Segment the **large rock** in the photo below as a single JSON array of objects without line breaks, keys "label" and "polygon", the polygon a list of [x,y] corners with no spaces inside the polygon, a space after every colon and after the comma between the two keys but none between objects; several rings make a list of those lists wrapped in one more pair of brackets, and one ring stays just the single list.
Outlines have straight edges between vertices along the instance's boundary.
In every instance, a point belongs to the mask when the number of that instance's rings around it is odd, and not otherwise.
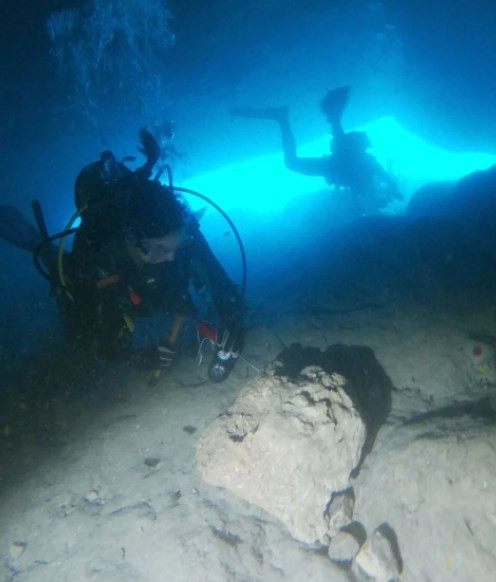
[{"label": "large rock", "polygon": [[[360,520],[369,532],[385,521],[394,529],[404,566],[402,577],[403,582],[417,582],[421,580],[449,580],[453,582],[464,582],[468,580],[493,581],[496,568],[496,552],[494,545],[496,530],[496,428],[488,410],[479,410],[485,414],[478,417],[476,405],[472,410],[460,404],[458,416],[455,406],[426,414],[417,421],[396,428],[379,435],[376,448],[367,459],[354,486],[356,498],[354,518]],[[365,552],[357,562],[363,566],[367,561]]]},{"label": "large rock", "polygon": [[465,226],[474,226],[478,229],[493,228],[496,217],[496,199],[494,195],[496,188],[496,165],[485,170],[474,172],[464,177],[457,182],[437,182],[426,184],[414,193],[406,210],[406,215],[411,217],[434,216],[455,219]]},{"label": "large rock", "polygon": [[257,378],[243,390],[234,405],[205,431],[199,442],[197,450],[197,464],[206,481],[225,488],[248,501],[259,506],[282,521],[296,539],[309,543],[323,538],[330,526],[326,511],[333,492],[345,490],[348,485],[350,473],[359,461],[366,434],[365,425],[344,388],[347,380],[337,374],[327,374],[317,367],[308,367],[303,370],[297,382],[293,382],[284,377],[272,375]]},{"label": "large rock", "polygon": [[433,182],[420,187],[412,196],[406,209],[407,216],[416,217],[434,216],[443,217],[448,216],[451,208],[453,196],[456,186],[456,182]]}]

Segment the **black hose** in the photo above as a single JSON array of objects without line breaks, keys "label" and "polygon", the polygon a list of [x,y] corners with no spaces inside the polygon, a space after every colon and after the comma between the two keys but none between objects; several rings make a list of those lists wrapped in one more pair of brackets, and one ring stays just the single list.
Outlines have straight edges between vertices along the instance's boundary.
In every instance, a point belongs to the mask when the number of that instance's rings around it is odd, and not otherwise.
[{"label": "black hose", "polygon": [[47,237],[34,249],[33,254],[33,262],[36,269],[40,274],[43,277],[49,282],[53,283],[53,278],[47,270],[43,266],[40,257],[40,255],[44,248],[53,242],[63,237],[76,233],[79,227],[75,227],[68,230],[63,231]]},{"label": "black hose", "polygon": [[49,236],[48,232],[44,218],[40,202],[35,198],[32,202],[32,208],[37,227],[43,239],[46,240]]},{"label": "black hose", "polygon": [[237,240],[241,254],[242,264],[242,278],[241,293],[243,297],[246,289],[247,274],[246,253],[240,236],[235,226],[232,221],[223,209],[206,196],[191,189],[179,187],[174,187],[174,191],[184,192],[198,197],[204,200],[211,205],[225,218],[232,230]]}]

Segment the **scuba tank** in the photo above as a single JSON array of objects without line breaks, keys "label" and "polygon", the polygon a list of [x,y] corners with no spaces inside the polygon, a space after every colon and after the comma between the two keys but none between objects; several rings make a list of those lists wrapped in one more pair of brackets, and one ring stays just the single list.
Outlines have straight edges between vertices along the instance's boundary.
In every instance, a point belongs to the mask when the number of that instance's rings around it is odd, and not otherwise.
[{"label": "scuba tank", "polygon": [[[160,147],[152,134],[143,128],[140,133],[141,152],[146,156],[146,162],[135,171],[130,170],[123,162],[135,160],[134,156],[127,156],[120,163],[111,151],[105,151],[101,153],[99,161],[90,164],[83,168],[76,178],[74,190],[74,195],[77,212],[81,219],[81,227],[85,234],[86,243],[95,249],[112,239],[117,231],[125,227],[123,223],[128,205],[139,188],[140,183],[146,184],[151,175],[153,168],[160,156]],[[76,247],[78,243],[76,235],[75,241]]]},{"label": "scuba tank", "polygon": [[93,248],[97,249],[115,235],[116,228],[120,227],[120,214],[125,205],[127,192],[126,181],[131,180],[134,173],[122,163],[117,161],[113,153],[109,151],[103,151],[100,156],[100,160],[84,167],[77,176],[74,188],[74,199],[78,215],[81,220],[81,232],[85,233],[84,237],[76,236],[74,243],[77,249],[79,241],[84,238],[86,244],[90,244]]}]

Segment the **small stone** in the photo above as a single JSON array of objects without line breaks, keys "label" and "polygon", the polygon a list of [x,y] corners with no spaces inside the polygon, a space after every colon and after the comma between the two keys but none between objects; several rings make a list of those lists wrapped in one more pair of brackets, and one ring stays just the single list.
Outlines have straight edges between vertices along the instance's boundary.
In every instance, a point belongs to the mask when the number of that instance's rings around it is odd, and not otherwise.
[{"label": "small stone", "polygon": [[157,457],[147,457],[146,459],[145,457],[144,464],[146,465],[153,468],[155,467],[159,464],[161,459]]},{"label": "small stone", "polygon": [[19,541],[15,541],[10,545],[9,552],[10,556],[12,559],[16,559],[20,557],[24,552],[27,546],[26,542]]},{"label": "small stone", "polygon": [[328,552],[329,558],[333,561],[341,563],[350,563],[359,551],[360,547],[359,541],[350,533],[345,531],[341,531],[331,538]]},{"label": "small stone", "polygon": [[189,425],[185,425],[184,427],[183,425],[183,430],[190,435],[197,431],[197,429],[195,426]]},{"label": "small stone", "polygon": [[496,352],[494,347],[480,341],[472,341],[467,343],[465,350],[468,356],[476,376],[480,379],[491,379],[495,377],[496,359]]},{"label": "small stone", "polygon": [[395,582],[399,580],[400,570],[391,541],[377,528],[365,543],[355,557],[352,566],[352,570],[357,582]]},{"label": "small stone", "polygon": [[177,502],[182,496],[181,490],[178,489],[178,490],[173,491],[170,495],[173,502]]},{"label": "small stone", "polygon": [[92,505],[99,505],[103,503],[103,501],[99,493],[96,490],[92,490],[88,492],[84,498],[84,500],[88,503]]},{"label": "small stone", "polygon": [[355,501],[353,488],[348,488],[348,489],[334,493],[331,498],[326,513],[329,525],[328,530],[328,535],[332,537],[338,534],[342,527],[343,527],[352,521]]}]

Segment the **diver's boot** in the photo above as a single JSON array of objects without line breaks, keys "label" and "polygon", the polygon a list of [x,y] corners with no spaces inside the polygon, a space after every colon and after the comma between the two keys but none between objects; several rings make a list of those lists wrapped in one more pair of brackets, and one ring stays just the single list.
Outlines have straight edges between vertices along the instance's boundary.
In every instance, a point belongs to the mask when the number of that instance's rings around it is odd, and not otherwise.
[{"label": "diver's boot", "polygon": [[42,240],[42,236],[36,227],[32,224],[14,207],[10,205],[0,205],[0,238],[21,249],[33,252]]},{"label": "diver's boot", "polygon": [[273,120],[281,123],[287,121],[289,117],[288,107],[282,105],[281,107],[265,108],[245,107],[231,108],[229,113],[233,116],[248,118]]}]

